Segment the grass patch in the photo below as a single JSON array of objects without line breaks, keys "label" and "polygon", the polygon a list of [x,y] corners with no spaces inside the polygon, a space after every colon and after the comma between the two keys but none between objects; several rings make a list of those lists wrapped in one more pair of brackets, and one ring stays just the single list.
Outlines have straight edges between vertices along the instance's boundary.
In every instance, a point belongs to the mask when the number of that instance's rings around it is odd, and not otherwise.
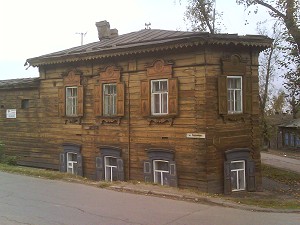
[{"label": "grass patch", "polygon": [[262,164],[262,176],[265,177],[269,178],[273,180],[281,182],[288,185],[295,185],[299,184],[300,180],[300,174],[293,172],[280,169],[273,167],[268,165]]},{"label": "grass patch", "polygon": [[240,204],[249,205],[265,208],[282,209],[286,209],[293,210],[300,209],[300,201],[295,199],[296,200],[288,200],[276,199],[254,198],[241,198],[237,199],[230,199]]},{"label": "grass patch", "polygon": [[84,181],[88,179],[82,177],[71,174],[65,173],[61,173],[57,171],[48,170],[42,169],[33,168],[29,167],[17,166],[8,165],[3,163],[0,163],[0,170],[4,172],[13,173],[30,176],[36,177],[49,179],[54,180],[67,180],[69,181],[73,180]]}]

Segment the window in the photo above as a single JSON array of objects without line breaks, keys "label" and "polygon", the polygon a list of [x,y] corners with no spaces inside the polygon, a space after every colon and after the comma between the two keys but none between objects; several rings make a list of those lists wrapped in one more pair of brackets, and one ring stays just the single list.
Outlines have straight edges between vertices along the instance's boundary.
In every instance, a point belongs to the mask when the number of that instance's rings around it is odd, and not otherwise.
[{"label": "window", "polygon": [[149,149],[145,150],[147,151],[149,159],[144,161],[144,169],[143,167],[144,174],[144,178],[145,182],[150,182],[157,183],[157,184],[170,186],[177,187],[177,181],[176,164],[174,160],[174,153],[172,150],[162,149]]},{"label": "window", "polygon": [[124,181],[124,175],[125,177],[124,170],[123,161],[122,157],[121,159],[122,149],[117,147],[111,146],[101,146],[100,149],[100,155],[96,157],[96,180],[117,181],[117,180],[122,181]]},{"label": "window", "polygon": [[29,99],[22,99],[21,102],[21,107],[22,109],[26,109],[29,108]]},{"label": "window", "polygon": [[117,159],[116,157],[106,156],[105,158],[104,156],[105,168],[105,180],[108,181],[114,181],[118,180],[117,167]]},{"label": "window", "polygon": [[173,119],[177,116],[179,112],[178,101],[178,95],[179,87],[178,78],[173,76],[173,67],[172,63],[160,59],[154,61],[152,65],[146,67],[147,69],[147,79],[141,80],[140,87],[140,96],[141,116],[147,117],[149,124],[154,123],[161,123],[168,122],[171,124],[173,123]]},{"label": "window", "polygon": [[232,113],[230,114],[237,113],[241,113],[242,111],[242,77],[238,76],[228,76],[227,79],[227,93],[228,109],[228,113]]},{"label": "window", "polygon": [[73,174],[77,174],[77,154],[72,152],[68,152],[67,155],[67,172]]},{"label": "window", "polygon": [[236,191],[245,190],[246,185],[245,178],[245,161],[232,161],[231,164],[231,179],[232,191]]},{"label": "window", "polygon": [[285,133],[284,138],[284,144],[285,146],[289,146],[289,133]]},{"label": "window", "polygon": [[83,115],[83,109],[84,89],[82,85],[81,84],[81,72],[76,70],[72,70],[67,73],[65,73],[63,80],[63,85],[58,87],[58,108],[59,116],[64,117],[66,123],[67,121],[71,123],[75,122],[80,123],[81,119]]},{"label": "window", "polygon": [[236,191],[240,191],[244,190],[251,191],[256,191],[256,187],[257,187],[256,183],[255,162],[252,158],[250,154],[251,150],[247,148],[236,148],[225,151],[224,172],[224,193],[229,194]]},{"label": "window", "polygon": [[292,146],[292,148],[295,144],[294,139],[295,135],[294,134],[290,134],[290,146]]},{"label": "window", "polygon": [[117,99],[117,85],[115,84],[104,84],[103,87],[103,115],[106,116],[112,116],[116,115],[117,111],[117,103],[116,105]]},{"label": "window", "polygon": [[76,144],[65,143],[64,145],[63,143],[63,151],[64,152],[60,153],[60,161],[59,168],[60,172],[65,172],[81,176],[83,176],[82,159],[81,150],[81,146]]},{"label": "window", "polygon": [[222,59],[222,73],[218,77],[218,96],[219,114],[221,114],[225,120],[231,120],[232,117],[234,120],[241,119],[245,118],[246,114],[252,114],[253,110],[253,96],[256,96],[256,94],[252,84],[253,82],[251,73],[247,69],[247,61],[239,55],[234,54],[230,56],[224,56]]},{"label": "window", "polygon": [[166,185],[168,183],[168,179],[167,177],[169,173],[169,163],[168,161],[158,160],[154,160],[153,163],[154,179],[154,183],[157,183],[161,185]]},{"label": "window", "polygon": [[164,79],[165,80],[152,80],[151,83],[151,114],[154,115],[159,115],[168,114],[168,80]]},{"label": "window", "polygon": [[94,87],[93,93],[94,99],[93,106],[94,104],[94,116],[97,117],[98,121],[103,124],[120,124],[121,119],[125,114],[125,83],[121,81],[121,71],[118,67],[112,66],[108,66],[105,70],[101,71],[98,77],[99,81]]},{"label": "window", "polygon": [[297,134],[296,139],[296,147],[300,147],[300,138]]},{"label": "window", "polygon": [[77,91],[77,87],[66,87],[66,115],[69,116],[76,116],[77,114],[77,104],[78,104],[77,100],[78,96]]}]

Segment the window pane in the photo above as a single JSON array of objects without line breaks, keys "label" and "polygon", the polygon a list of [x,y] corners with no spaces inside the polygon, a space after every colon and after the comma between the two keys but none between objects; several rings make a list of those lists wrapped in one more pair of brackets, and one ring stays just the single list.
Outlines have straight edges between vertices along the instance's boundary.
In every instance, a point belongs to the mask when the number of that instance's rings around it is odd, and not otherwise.
[{"label": "window pane", "polygon": [[168,88],[167,81],[162,81],[160,82],[161,86],[161,89],[159,89],[163,92],[167,92],[168,90]]},{"label": "window pane", "polygon": [[169,167],[168,162],[160,161],[156,161],[156,169],[159,170],[165,171],[169,171]]},{"label": "window pane", "polygon": [[165,93],[163,94],[162,95],[162,113],[167,113],[168,111],[167,112],[168,108],[168,95],[169,94]]},{"label": "window pane", "polygon": [[166,80],[155,80],[151,81],[151,112],[154,114],[167,114],[168,112],[168,81]]},{"label": "window pane", "polygon": [[77,87],[67,87],[66,90],[66,115],[71,116],[73,116],[77,114]]},{"label": "window pane", "polygon": [[238,189],[237,184],[237,171],[231,171],[231,180],[232,190],[237,190]]},{"label": "window pane", "polygon": [[154,94],[154,99],[153,97],[154,101],[153,105],[154,109],[153,108],[154,113],[160,113],[160,95],[158,94]]},{"label": "window pane", "polygon": [[231,169],[244,169],[244,163],[242,162],[235,162],[231,163]]},{"label": "window pane", "polygon": [[228,105],[228,112],[231,113],[238,113],[242,112],[242,78],[240,77],[227,77],[227,85],[228,91],[227,89]]},{"label": "window pane", "polygon": [[235,107],[236,105],[235,111],[239,111],[240,113],[241,109],[241,101],[242,103],[241,98],[241,91],[240,90],[236,90],[235,93]]},{"label": "window pane", "polygon": [[107,116],[111,116],[116,114],[116,99],[117,93],[116,84],[104,84],[103,87],[103,114]]},{"label": "window pane", "polygon": [[238,172],[238,189],[243,190],[245,189],[245,179],[244,172],[246,171],[242,170]]}]

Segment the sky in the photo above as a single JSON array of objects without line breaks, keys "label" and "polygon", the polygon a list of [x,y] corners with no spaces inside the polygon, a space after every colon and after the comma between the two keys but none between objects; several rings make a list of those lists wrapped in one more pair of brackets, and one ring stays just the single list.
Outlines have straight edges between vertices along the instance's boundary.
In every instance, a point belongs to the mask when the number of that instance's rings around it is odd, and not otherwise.
[{"label": "sky", "polygon": [[[140,30],[145,28],[145,23],[151,23],[151,29],[179,30],[184,31],[191,29],[188,23],[184,21],[184,13],[186,10],[187,0],[83,0],[0,0],[0,80],[30,77],[38,77],[38,69],[24,66],[27,59],[81,45],[81,37],[80,33],[86,33],[83,40],[84,44],[98,41],[98,35],[95,23],[99,21],[106,20],[110,23],[110,27],[118,29],[119,35]],[[235,0],[217,0],[216,6],[218,11],[223,11],[223,20],[224,26],[222,30],[223,33],[236,33],[241,35],[250,34],[257,34],[256,27],[256,22],[267,18],[267,13],[261,9],[257,15],[252,14],[248,15],[243,6],[236,5]],[[244,25],[247,19],[251,24]]]}]

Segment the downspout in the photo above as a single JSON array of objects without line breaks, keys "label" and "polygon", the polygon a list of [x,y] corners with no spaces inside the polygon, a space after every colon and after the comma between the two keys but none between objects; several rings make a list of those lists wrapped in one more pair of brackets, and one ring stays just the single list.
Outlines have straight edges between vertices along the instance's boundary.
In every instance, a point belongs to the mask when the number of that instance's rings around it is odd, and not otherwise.
[{"label": "downspout", "polygon": [[130,71],[128,74],[128,80],[127,84],[128,83],[127,87],[128,93],[128,130],[127,128],[128,134],[128,172],[127,176],[129,181],[130,179],[130,158],[131,160],[130,153],[130,141],[131,143],[130,136],[131,127],[130,123],[131,119],[130,110],[130,92],[129,88],[130,80]]}]

